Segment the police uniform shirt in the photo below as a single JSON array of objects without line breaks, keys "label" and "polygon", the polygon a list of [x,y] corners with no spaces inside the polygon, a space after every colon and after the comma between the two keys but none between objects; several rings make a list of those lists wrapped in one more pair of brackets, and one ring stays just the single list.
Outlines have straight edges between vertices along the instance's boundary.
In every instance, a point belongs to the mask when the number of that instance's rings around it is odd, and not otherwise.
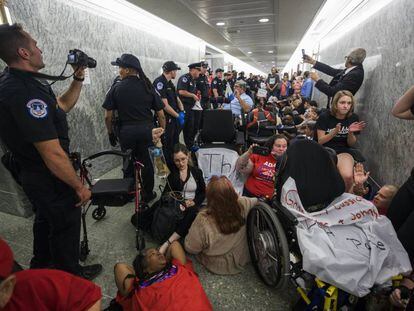
[{"label": "police uniform shirt", "polygon": [[45,85],[32,77],[29,73],[12,68],[7,68],[0,75],[0,135],[2,140],[14,155],[22,169],[39,171],[48,170],[36,148],[34,147],[33,143],[55,139],[59,139],[60,145],[66,153],[69,153],[69,146],[68,125],[65,112],[59,107],[55,96],[49,85]]},{"label": "police uniform shirt", "polygon": [[119,82],[115,83],[108,92],[102,107],[107,110],[117,110],[119,119],[122,126],[122,122],[146,122],[151,123],[153,120],[153,115],[152,110],[159,111],[163,109],[164,105],[158,96],[156,96],[155,92],[147,92],[144,80],[143,80],[136,76],[127,76]]},{"label": "police uniform shirt", "polygon": [[200,74],[198,78],[196,80],[196,86],[199,91],[200,91],[202,98],[206,98],[208,97],[208,93],[209,87],[207,78],[204,74]]},{"label": "police uniform shirt", "polygon": [[211,84],[212,89],[216,89],[218,94],[218,96],[224,96],[224,88],[223,81],[217,77],[215,77],[212,82],[212,86]]},{"label": "police uniform shirt", "polygon": [[[179,79],[177,85],[177,90],[184,90],[194,94],[198,93],[197,92],[196,84],[189,73],[182,75]],[[188,107],[192,108],[196,101],[192,98],[179,95],[179,97],[183,104],[184,105],[188,108]]]},{"label": "police uniform shirt", "polygon": [[167,99],[169,105],[177,112],[178,112],[177,97],[175,87],[171,79],[169,82],[163,74],[162,75],[155,79],[153,83],[154,87],[162,99]]},{"label": "police uniform shirt", "polygon": [[228,82],[229,83],[232,90],[234,91],[234,87],[236,80],[235,78],[231,78],[233,79],[229,79]]}]

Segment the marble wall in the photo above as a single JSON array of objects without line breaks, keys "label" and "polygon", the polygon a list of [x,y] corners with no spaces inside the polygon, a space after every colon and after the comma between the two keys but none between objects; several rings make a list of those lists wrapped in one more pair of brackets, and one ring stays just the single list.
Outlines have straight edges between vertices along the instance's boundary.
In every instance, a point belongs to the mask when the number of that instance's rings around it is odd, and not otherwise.
[{"label": "marble wall", "polygon": [[[390,183],[401,185],[407,178],[411,169],[414,165],[414,146],[412,138],[414,123],[397,119],[390,114],[392,107],[396,101],[414,82],[414,72],[413,68],[414,60],[414,0],[395,0],[354,29],[344,35],[331,45],[320,51],[320,60],[330,65],[339,64],[343,66],[345,54],[355,47],[364,47],[367,51],[367,57],[364,63],[365,77],[363,84],[357,95],[357,106],[356,111],[360,118],[368,123],[366,128],[360,136],[359,141],[359,147],[367,159],[367,167],[376,180],[382,183]],[[326,106],[326,96],[316,91],[314,96],[322,105]],[[324,77],[328,82],[330,77]]]},{"label": "marble wall", "polygon": [[[117,68],[109,64],[123,53],[132,53],[138,57],[147,76],[152,80],[160,74],[162,64],[167,60],[175,60],[185,73],[188,64],[199,60],[204,55],[205,47],[201,42],[191,47],[180,42],[180,38],[160,39],[156,30],[151,33],[102,16],[70,5],[70,1],[56,0],[9,0],[8,4],[13,22],[22,23],[24,27],[38,42],[38,46],[42,49],[46,67],[42,72],[58,75],[63,68],[69,49],[78,48],[97,60],[98,67],[90,71],[91,84],[84,86],[78,103],[68,116],[72,151],[79,151],[85,156],[110,148],[103,119],[104,112],[101,107],[106,93],[117,73]],[[18,187],[13,184],[3,167],[0,168],[0,210],[23,215],[28,215],[22,209],[25,205],[22,201]],[[96,166],[95,176],[99,176],[110,169],[120,164],[119,159],[109,157],[100,159]],[[54,83],[53,88],[56,94],[62,93],[69,85],[68,81]],[[71,74],[70,67],[66,73]],[[5,64],[0,64],[1,69]]]}]

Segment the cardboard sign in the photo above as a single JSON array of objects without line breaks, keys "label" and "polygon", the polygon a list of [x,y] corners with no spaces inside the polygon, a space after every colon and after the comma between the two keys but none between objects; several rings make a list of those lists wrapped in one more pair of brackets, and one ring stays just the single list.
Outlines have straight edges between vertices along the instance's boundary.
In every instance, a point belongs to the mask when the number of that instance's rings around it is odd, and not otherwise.
[{"label": "cardboard sign", "polygon": [[264,89],[260,88],[259,90],[258,88],[257,97],[261,97],[265,98],[267,97],[267,93],[266,89]]},{"label": "cardboard sign", "polygon": [[236,151],[224,148],[200,148],[196,153],[198,165],[203,172],[203,176],[207,185],[212,176],[226,176],[232,183],[237,193],[241,195],[243,191],[244,181],[243,175],[236,171],[236,163],[239,156]]}]

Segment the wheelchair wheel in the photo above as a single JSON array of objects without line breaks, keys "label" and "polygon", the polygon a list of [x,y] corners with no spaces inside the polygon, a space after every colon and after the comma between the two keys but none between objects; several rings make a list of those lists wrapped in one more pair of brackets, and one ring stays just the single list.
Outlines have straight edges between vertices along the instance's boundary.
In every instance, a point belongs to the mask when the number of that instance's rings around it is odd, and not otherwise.
[{"label": "wheelchair wheel", "polygon": [[270,206],[260,201],[258,205],[254,206],[249,213],[247,219],[247,232],[249,249],[253,265],[264,282],[269,286],[279,288],[283,288],[290,271],[289,249],[287,240],[282,226],[277,216]]},{"label": "wheelchair wheel", "polygon": [[106,213],[106,210],[104,206],[98,206],[97,208],[93,210],[92,214],[92,218],[98,221],[105,217]]}]

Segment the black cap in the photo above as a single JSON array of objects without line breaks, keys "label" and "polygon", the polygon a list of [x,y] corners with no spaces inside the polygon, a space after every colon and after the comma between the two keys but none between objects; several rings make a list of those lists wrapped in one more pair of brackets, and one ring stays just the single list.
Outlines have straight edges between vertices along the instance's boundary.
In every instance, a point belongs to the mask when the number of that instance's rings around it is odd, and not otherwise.
[{"label": "black cap", "polygon": [[133,68],[137,70],[142,70],[140,62],[138,59],[138,58],[131,54],[122,54],[121,57],[116,59],[115,61],[111,62],[112,65],[127,68]]},{"label": "black cap", "polygon": [[168,61],[164,63],[162,67],[163,71],[167,72],[175,70],[181,70],[181,69],[177,64],[172,61]]},{"label": "black cap", "polygon": [[203,68],[208,68],[208,62],[202,61],[201,60],[201,64]]},{"label": "black cap", "polygon": [[224,70],[220,68],[217,68],[215,71],[215,73],[222,72],[224,72]]},{"label": "black cap", "polygon": [[193,63],[188,65],[188,68],[191,69],[201,69],[202,65],[202,62],[196,62],[198,63]]}]

